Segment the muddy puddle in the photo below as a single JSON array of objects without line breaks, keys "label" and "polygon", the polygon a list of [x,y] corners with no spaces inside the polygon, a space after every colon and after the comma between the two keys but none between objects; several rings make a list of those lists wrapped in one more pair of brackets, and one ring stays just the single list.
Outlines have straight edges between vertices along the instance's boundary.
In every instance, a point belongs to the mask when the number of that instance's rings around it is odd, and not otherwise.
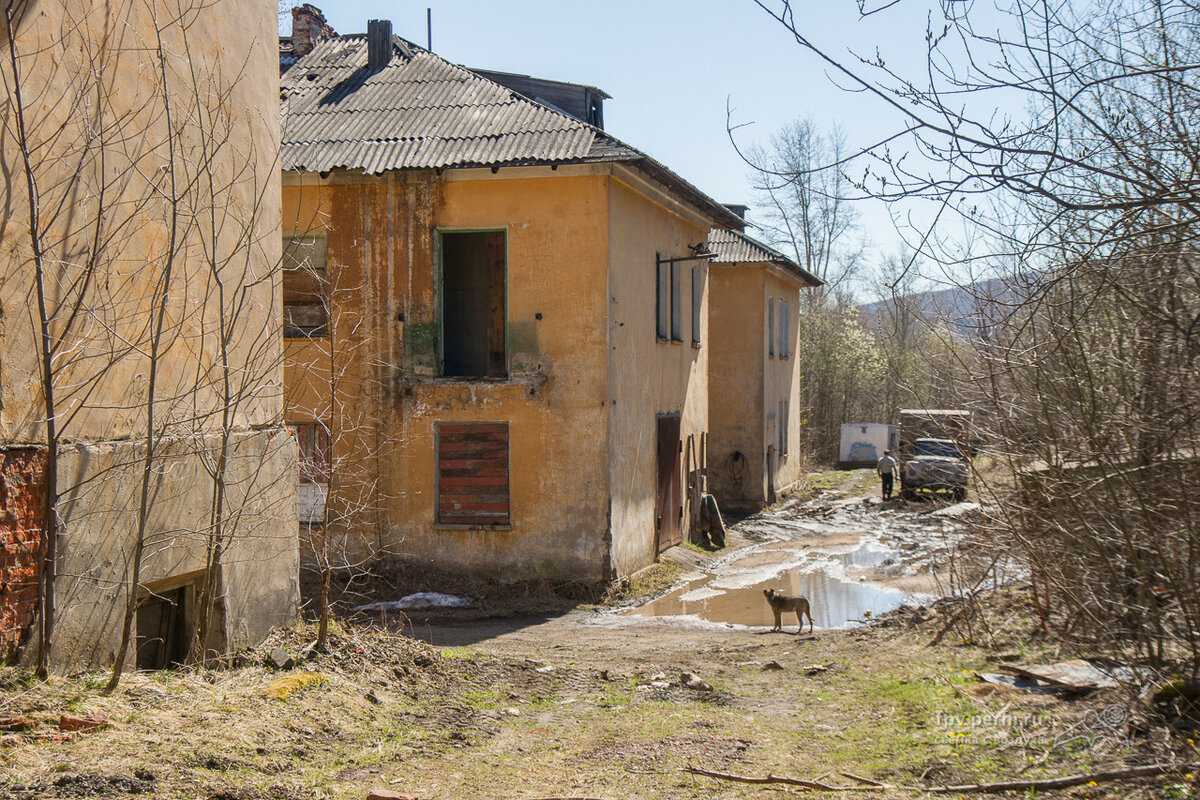
[{"label": "muddy puddle", "polygon": [[[890,581],[888,567],[896,560],[897,551],[863,536],[842,535],[817,547],[799,542],[777,542],[762,546],[725,564],[717,574],[700,578],[631,612],[634,616],[651,617],[691,616],[711,622],[755,626],[773,626],[773,615],[762,592],[770,587],[788,595],[808,597],[817,628],[843,628],[868,615],[878,615],[892,610],[904,603],[917,604],[930,600],[931,594],[907,589],[912,580]],[[784,614],[783,625],[794,629],[797,623],[794,613]]]}]

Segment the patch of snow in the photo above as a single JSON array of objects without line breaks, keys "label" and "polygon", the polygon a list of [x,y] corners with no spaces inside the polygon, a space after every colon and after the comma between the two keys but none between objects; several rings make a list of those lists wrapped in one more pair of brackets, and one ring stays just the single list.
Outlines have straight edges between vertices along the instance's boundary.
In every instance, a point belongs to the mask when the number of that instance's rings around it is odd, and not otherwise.
[{"label": "patch of snow", "polygon": [[700,587],[681,595],[679,599],[684,602],[697,602],[726,594],[721,590],[708,587]]},{"label": "patch of snow", "polygon": [[355,607],[355,611],[407,610],[415,609],[442,608],[468,608],[472,606],[472,600],[467,597],[458,596],[435,592],[419,592],[408,595],[397,600],[379,601]]}]

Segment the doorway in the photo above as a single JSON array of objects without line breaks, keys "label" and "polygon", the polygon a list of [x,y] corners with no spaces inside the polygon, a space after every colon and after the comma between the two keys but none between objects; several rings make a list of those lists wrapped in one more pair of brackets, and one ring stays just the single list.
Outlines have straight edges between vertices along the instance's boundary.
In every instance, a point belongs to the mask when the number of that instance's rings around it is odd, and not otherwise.
[{"label": "doorway", "polygon": [[136,614],[137,644],[137,670],[159,670],[182,664],[187,657],[188,635],[185,607],[186,586],[172,590],[148,595],[139,605]]},{"label": "doorway", "polygon": [[681,444],[680,436],[681,418],[678,414],[657,417],[657,450],[656,513],[657,553],[682,542],[682,517],[683,513],[680,470]]}]

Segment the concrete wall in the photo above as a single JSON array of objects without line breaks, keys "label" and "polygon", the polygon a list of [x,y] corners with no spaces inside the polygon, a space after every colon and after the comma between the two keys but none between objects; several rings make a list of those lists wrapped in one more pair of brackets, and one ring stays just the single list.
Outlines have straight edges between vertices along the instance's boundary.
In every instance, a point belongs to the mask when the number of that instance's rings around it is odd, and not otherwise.
[{"label": "concrete wall", "polygon": [[[787,453],[778,452],[775,463],[775,489],[777,497],[803,476],[804,460],[799,450],[801,420],[800,415],[800,361],[803,355],[797,352],[798,343],[797,322],[801,307],[801,287],[798,281],[776,268],[760,267],[764,272],[763,293],[760,308],[765,308],[769,298],[774,298],[776,306],[776,327],[778,331],[782,300],[790,305],[788,356],[781,356],[776,331],[776,355],[772,358],[766,345],[766,326],[761,327],[764,333],[763,346],[764,409],[763,448],[765,454],[770,446],[779,451],[780,426],[785,426],[786,447]],[[781,418],[779,408],[781,400],[790,403],[790,410],[786,419]],[[763,466],[764,484],[767,464],[764,456]]]},{"label": "concrete wall", "polygon": [[[120,641],[120,625],[127,589],[125,570],[137,519],[137,496],[128,488],[139,486],[144,450],[140,444],[126,443],[80,444],[65,453],[60,465],[60,480],[74,486],[60,504],[64,530],[61,547],[55,661],[62,670],[112,662]],[[241,514],[228,524],[229,543],[219,578],[222,600],[216,628],[207,646],[223,651],[258,643],[272,627],[294,621],[299,600],[297,531],[298,523],[293,485],[294,445],[287,432],[277,429],[266,433],[248,432],[234,438],[229,465],[227,502]],[[153,501],[141,585],[157,592],[178,585],[196,586],[205,564],[206,538],[198,528],[211,514],[212,485],[197,448],[204,447],[211,460],[220,440],[210,436],[205,442],[177,441],[163,445],[152,489]],[[186,609],[191,627],[193,609]]]},{"label": "concrete wall", "polygon": [[728,264],[711,266],[709,394],[711,431],[709,438],[709,487],[722,509],[755,510],[765,503],[765,485],[763,467],[765,463],[764,346],[764,270],[760,268]]},{"label": "concrete wall", "polygon": [[[800,365],[803,354],[797,352],[799,341],[797,330],[803,288],[796,279],[770,264],[715,264],[712,269],[711,324],[713,328],[709,388],[711,424],[709,459],[709,486],[723,508],[753,512],[770,501],[770,468],[775,468],[774,489],[777,497],[802,477],[805,462],[800,451],[800,433],[803,423],[800,406]],[[780,357],[779,334],[781,300],[790,303],[789,356]],[[775,330],[769,329],[768,302],[775,301]],[[780,446],[780,426],[786,424],[787,454]],[[780,401],[791,403],[786,421],[780,415]],[[771,336],[775,337],[774,356],[769,345]]]},{"label": "concrete wall", "polygon": [[[659,342],[655,334],[655,254],[660,252],[664,257],[687,256],[689,246],[705,240],[709,224],[627,173],[620,173],[608,184],[609,310],[609,397],[611,416],[609,439],[613,564],[618,574],[627,574],[655,561],[656,419],[659,414],[680,414],[684,455],[681,463],[684,506],[684,538],[686,542],[693,510],[687,499],[688,441],[690,436],[698,453],[700,436],[708,430],[708,374],[711,339],[708,328],[709,268],[702,262],[684,262],[680,298],[684,305],[682,342]],[[700,348],[691,345],[691,265],[701,264],[700,275],[705,281]]]},{"label": "concrete wall", "polygon": [[[267,531],[294,531],[296,515],[292,482],[286,478],[295,447],[282,430],[282,354],[280,345],[279,194],[273,167],[279,144],[276,27],[269,9],[250,0],[219,0],[188,16],[183,28],[166,2],[114,4],[90,0],[53,0],[33,4],[17,26],[17,52],[31,137],[41,143],[33,163],[47,235],[42,239],[50,269],[46,295],[60,343],[56,353],[57,416],[65,454],[59,469],[62,533],[55,663],[72,667],[106,661],[123,597],[114,592],[132,548],[130,512],[141,482],[129,466],[145,433],[154,307],[169,267],[170,291],[158,362],[154,428],[164,442],[191,442],[171,447],[170,463],[156,464],[150,536],[155,540],[147,580],[172,580],[172,571],[197,569],[190,553],[208,526],[211,482],[205,467],[224,403],[221,330],[233,331],[224,348],[238,401],[227,421],[244,456],[265,465],[253,482],[254,492],[232,491]],[[0,278],[0,447],[10,450],[45,444],[45,406],[40,376],[33,249],[28,234],[29,202],[16,138],[6,135],[0,148],[7,205],[0,240],[3,268]],[[289,536],[266,548],[242,548],[224,574],[226,640],[245,644],[295,614],[295,539]],[[4,84],[11,92],[13,77],[7,51],[3,58]],[[16,129],[12,101],[3,110],[6,131]],[[93,75],[98,75],[106,89],[97,105]],[[167,136],[167,107],[173,114],[175,137]],[[163,64],[155,49],[156,31],[162,34]],[[214,207],[219,221],[214,231],[208,211]],[[93,133],[102,123],[108,135],[98,140]]]}]

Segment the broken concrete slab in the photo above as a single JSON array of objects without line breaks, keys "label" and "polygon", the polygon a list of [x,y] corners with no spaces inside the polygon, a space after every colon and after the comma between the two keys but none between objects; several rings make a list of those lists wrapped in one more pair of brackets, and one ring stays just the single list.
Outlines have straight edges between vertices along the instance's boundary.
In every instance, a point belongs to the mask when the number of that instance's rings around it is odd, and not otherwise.
[{"label": "broken concrete slab", "polygon": [[1116,675],[1121,675],[1120,667],[1104,669],[1082,659],[1074,659],[1053,664],[1020,666],[1016,665],[1003,665],[999,668],[1014,675],[1028,678],[1072,691],[1090,691],[1103,688],[1113,688],[1119,685]]}]

